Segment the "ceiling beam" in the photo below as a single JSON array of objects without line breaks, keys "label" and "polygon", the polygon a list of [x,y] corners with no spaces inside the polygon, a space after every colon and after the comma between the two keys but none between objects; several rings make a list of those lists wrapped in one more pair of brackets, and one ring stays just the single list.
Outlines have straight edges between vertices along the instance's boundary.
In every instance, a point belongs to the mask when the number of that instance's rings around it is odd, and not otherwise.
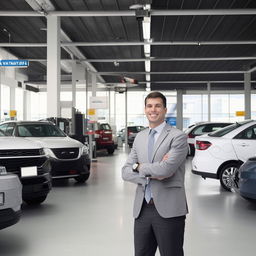
[{"label": "ceiling beam", "polygon": [[[245,56],[242,56],[238,57],[214,57],[194,58],[156,58],[158,57],[144,58],[124,59],[119,58],[111,59],[62,59],[62,61],[68,61],[72,62],[75,61],[79,62],[100,63],[107,63],[118,62],[122,63],[127,62],[142,62],[148,60],[152,61],[153,62],[169,62],[190,61],[235,61],[252,60],[256,60],[256,56],[251,57]],[[47,61],[46,59],[25,59],[31,62],[40,62]]]},{"label": "ceiling beam", "polygon": [[[0,16],[30,17],[33,16],[33,17],[38,16],[38,17],[47,16],[52,15],[50,16],[71,17],[106,17],[104,16],[110,17],[117,16],[136,17],[136,11],[134,10],[118,11],[114,10],[110,11],[46,11],[42,10],[38,11],[11,11],[5,10],[7,11],[0,11]],[[151,10],[150,12],[151,16],[189,16],[222,15],[220,16],[227,15],[256,15],[256,9],[245,8],[245,9],[189,9],[165,10]]]},{"label": "ceiling beam", "polygon": [[[175,81],[171,80],[173,81],[150,81],[150,83],[159,84],[196,84],[219,83],[227,83],[242,84],[245,82],[242,80],[220,80],[216,81],[212,80],[204,81]],[[46,84],[46,80],[42,80],[38,81],[34,80],[29,80],[24,82],[28,84],[38,85],[42,85]],[[96,84],[107,85],[119,85],[123,83],[119,82],[121,83],[116,82],[112,83],[102,82],[100,82]],[[62,83],[60,84],[67,84],[72,83],[72,80],[65,80],[60,82]],[[138,84],[145,84],[149,81],[140,81],[142,82],[138,82]],[[250,82],[252,83],[256,83],[256,80],[254,80]]]},{"label": "ceiling beam", "polygon": [[[102,47],[111,46],[133,46],[154,45],[163,45],[184,46],[190,46],[211,45],[255,45],[256,41],[162,41],[142,42],[138,41],[136,42],[61,42],[61,47],[70,46],[90,47],[94,47],[104,46]],[[4,42],[0,43],[0,47],[9,47],[7,48],[16,47],[47,47],[47,43],[2,43]]]},{"label": "ceiling beam", "polygon": [[[191,84],[203,83],[201,84],[207,83],[205,84],[210,83],[242,83],[243,85],[244,81],[240,80],[242,81],[235,80],[229,81],[231,80],[216,81],[212,80],[208,81],[175,81],[171,80],[173,81],[150,81],[151,83],[166,84],[180,84],[184,83]],[[145,81],[141,81],[143,82],[139,82],[139,84],[144,84],[147,82]],[[251,81],[251,83],[256,83],[256,81]]]},{"label": "ceiling beam", "polygon": [[197,74],[243,74],[249,71],[230,71],[226,70],[228,71],[182,71],[172,72],[166,71],[152,72],[131,72],[123,71],[115,72],[117,71],[111,72],[97,72],[97,74],[104,75],[109,75],[111,76],[128,74],[139,75],[144,75],[151,74],[155,75],[159,74],[172,75],[178,75]]},{"label": "ceiling beam", "polygon": [[78,61],[93,62],[101,62],[99,63],[108,62],[116,62],[114,61],[121,62],[142,62],[148,60],[152,61],[153,62],[157,62],[164,61],[168,62],[183,61],[226,61],[245,60],[256,60],[256,56],[250,57],[244,57],[240,56],[242,57],[215,57],[195,58],[159,58],[155,57],[147,58],[121,59],[87,59],[83,60],[81,59]]},{"label": "ceiling beam", "polygon": [[197,10],[193,9],[169,10],[152,10],[151,12],[151,16],[193,16],[212,15],[222,15],[220,16],[227,15],[255,15],[256,13],[256,9],[252,9],[246,8],[244,9],[195,9]]},{"label": "ceiling beam", "polygon": [[256,71],[256,66],[254,67],[249,70],[247,71],[251,73],[255,71]]}]

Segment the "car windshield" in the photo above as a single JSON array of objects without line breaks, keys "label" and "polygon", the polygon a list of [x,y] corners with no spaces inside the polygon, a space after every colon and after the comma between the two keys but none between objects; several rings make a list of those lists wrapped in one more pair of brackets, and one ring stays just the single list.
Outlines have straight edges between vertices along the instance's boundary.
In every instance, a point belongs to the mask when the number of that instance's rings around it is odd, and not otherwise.
[{"label": "car windshield", "polygon": [[142,126],[134,126],[132,127],[128,127],[129,132],[137,133],[141,131],[141,129],[142,131],[144,127]]},{"label": "car windshield", "polygon": [[59,128],[54,125],[48,124],[23,124],[17,126],[17,135],[20,137],[64,137],[66,136],[64,132],[62,132]]},{"label": "car windshield", "polygon": [[239,127],[248,123],[252,121],[251,120],[242,122],[237,122],[231,125],[225,127],[221,129],[214,132],[208,134],[208,136],[213,137],[221,137],[225,135]]}]

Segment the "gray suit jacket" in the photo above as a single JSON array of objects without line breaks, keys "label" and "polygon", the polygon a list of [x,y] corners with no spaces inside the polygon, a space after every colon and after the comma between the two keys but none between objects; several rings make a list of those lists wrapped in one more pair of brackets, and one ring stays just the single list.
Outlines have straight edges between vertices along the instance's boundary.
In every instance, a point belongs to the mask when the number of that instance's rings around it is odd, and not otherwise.
[{"label": "gray suit jacket", "polygon": [[[188,213],[184,184],[185,166],[185,162],[188,149],[187,136],[179,130],[167,124],[166,124],[154,145],[153,158],[153,163],[149,163],[147,149],[149,129],[142,130],[136,137],[133,146],[126,162],[122,169],[122,176],[125,181],[136,183],[137,187],[134,204],[133,216],[136,218],[139,216],[143,202],[146,180],[145,176],[150,175],[153,177],[161,177],[165,179],[161,180],[151,179],[151,189],[156,209],[161,216],[165,218],[175,217],[184,215]],[[140,173],[133,172],[132,165],[137,162],[140,163]],[[163,157],[167,152],[169,156],[168,160],[162,161]]]}]

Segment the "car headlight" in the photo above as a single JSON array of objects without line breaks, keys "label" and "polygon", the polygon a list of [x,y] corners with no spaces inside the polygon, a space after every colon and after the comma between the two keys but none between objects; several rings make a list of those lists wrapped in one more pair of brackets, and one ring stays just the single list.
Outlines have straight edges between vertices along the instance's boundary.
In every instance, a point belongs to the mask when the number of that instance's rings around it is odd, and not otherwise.
[{"label": "car headlight", "polygon": [[4,175],[7,174],[6,167],[4,166],[0,166],[0,175]]},{"label": "car headlight", "polygon": [[43,149],[45,154],[45,155],[49,157],[56,158],[54,154],[50,148],[45,148]]},{"label": "car headlight", "polygon": [[89,153],[89,148],[88,147],[84,145],[81,149],[81,155],[88,155]]}]

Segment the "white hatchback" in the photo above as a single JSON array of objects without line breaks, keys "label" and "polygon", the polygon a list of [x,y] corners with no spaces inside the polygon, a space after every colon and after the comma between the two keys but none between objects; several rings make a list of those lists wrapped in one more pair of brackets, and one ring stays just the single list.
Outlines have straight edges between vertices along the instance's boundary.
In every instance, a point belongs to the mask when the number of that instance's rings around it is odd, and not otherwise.
[{"label": "white hatchback", "polygon": [[220,182],[223,188],[229,191],[233,188],[238,186],[238,169],[247,159],[256,155],[256,121],[248,120],[243,122],[239,122],[221,129],[215,132],[209,134],[196,137],[195,148],[196,148],[195,155],[192,161],[192,172],[205,178],[211,178],[220,179]]}]

